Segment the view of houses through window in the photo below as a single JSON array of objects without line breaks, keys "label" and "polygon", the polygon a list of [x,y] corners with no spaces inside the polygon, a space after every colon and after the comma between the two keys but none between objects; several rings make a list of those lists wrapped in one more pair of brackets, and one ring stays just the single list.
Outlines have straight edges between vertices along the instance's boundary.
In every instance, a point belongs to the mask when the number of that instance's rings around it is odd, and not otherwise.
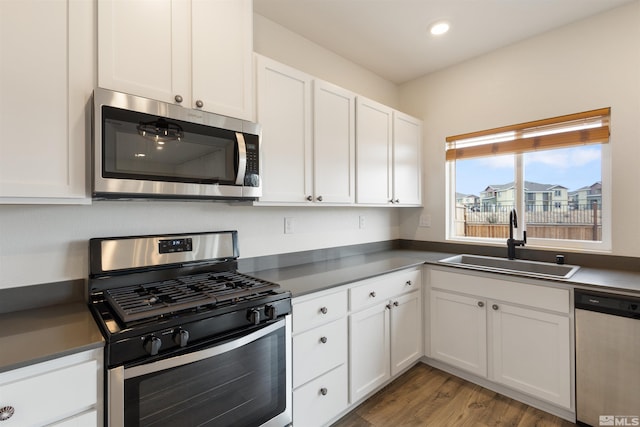
[{"label": "view of houses through window", "polygon": [[[599,242],[603,241],[603,143],[608,142],[608,126],[605,138],[576,133],[581,138],[593,137],[589,144],[565,142],[571,138],[563,138],[561,143],[544,149],[539,141],[520,132],[521,140],[514,145],[513,141],[519,137],[506,133],[492,134],[488,131],[479,136],[452,137],[448,142],[447,155],[452,205],[449,235],[458,238],[485,238],[506,239],[509,235],[509,214],[512,209],[517,209],[519,228],[526,228],[527,238]],[[587,122],[586,129],[603,127],[602,123]],[[563,133],[561,126],[554,122],[554,133]],[[577,128],[574,120],[571,124],[571,129]],[[512,150],[508,144],[517,148]]]}]

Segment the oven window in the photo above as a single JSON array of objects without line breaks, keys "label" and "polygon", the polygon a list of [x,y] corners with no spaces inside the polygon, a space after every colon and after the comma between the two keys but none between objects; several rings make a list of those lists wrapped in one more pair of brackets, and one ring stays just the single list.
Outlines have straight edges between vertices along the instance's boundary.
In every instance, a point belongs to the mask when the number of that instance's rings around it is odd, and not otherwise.
[{"label": "oven window", "polygon": [[107,106],[103,106],[103,177],[208,184],[233,184],[235,180],[236,132],[203,125],[159,117],[147,114]]},{"label": "oven window", "polygon": [[126,427],[147,426],[179,426],[183,427],[198,426],[259,426],[286,410],[286,357],[285,328],[283,327],[246,345],[207,359],[125,380],[125,423]]}]

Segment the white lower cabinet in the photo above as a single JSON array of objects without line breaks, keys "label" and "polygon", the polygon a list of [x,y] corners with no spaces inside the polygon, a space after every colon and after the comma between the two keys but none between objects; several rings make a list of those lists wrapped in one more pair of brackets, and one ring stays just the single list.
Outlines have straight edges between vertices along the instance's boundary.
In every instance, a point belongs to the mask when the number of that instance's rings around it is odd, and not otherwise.
[{"label": "white lower cabinet", "polygon": [[327,426],[360,402],[360,400],[378,389],[412,365],[423,355],[422,304],[422,269],[408,269],[345,285],[339,288],[299,297],[293,299],[293,425],[298,427]]},{"label": "white lower cabinet", "polygon": [[507,304],[492,303],[491,309],[493,345],[492,344],[493,366],[492,380],[566,408],[571,407],[570,342],[570,322],[568,316],[559,315]]},{"label": "white lower cabinet", "polygon": [[487,375],[487,338],[485,301],[476,297],[432,290],[430,294],[431,342],[431,357],[483,377]]},{"label": "white lower cabinet", "polygon": [[341,291],[294,298],[293,303],[293,421],[295,426],[323,426],[346,409],[348,404],[347,363],[347,300],[346,289]]},{"label": "white lower cabinet", "polygon": [[[356,403],[418,360],[423,354],[422,347],[421,270],[411,270],[406,272],[393,273],[366,281],[350,289],[350,311],[349,322],[350,340],[349,344],[350,360],[349,370],[350,384],[350,403]],[[370,302],[364,302],[361,295],[368,295]],[[381,295],[389,299],[376,301]],[[367,308],[360,309],[362,305],[369,304]]]},{"label": "white lower cabinet", "polygon": [[324,426],[337,415],[346,409],[348,396],[347,377],[347,365],[343,364],[333,370],[321,376],[298,388],[294,392],[294,407],[293,412],[294,426],[310,427],[319,426]]},{"label": "white lower cabinet", "polygon": [[428,269],[430,320],[429,334],[430,344],[429,357],[530,396],[568,410],[574,409],[571,396],[572,382],[571,312],[568,289],[503,280],[484,275],[469,275],[436,269]]},{"label": "white lower cabinet", "polygon": [[2,427],[21,426],[42,426],[46,425],[67,426],[81,426],[85,427],[103,425],[98,416],[102,409],[101,397],[102,379],[102,348],[75,354],[13,370],[0,374],[0,407],[13,407],[13,416],[2,421]]}]

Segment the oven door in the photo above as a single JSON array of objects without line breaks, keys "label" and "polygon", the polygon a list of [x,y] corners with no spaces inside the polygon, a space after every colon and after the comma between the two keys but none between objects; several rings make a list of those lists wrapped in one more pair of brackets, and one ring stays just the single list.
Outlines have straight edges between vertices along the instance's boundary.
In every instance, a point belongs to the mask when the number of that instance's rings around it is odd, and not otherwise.
[{"label": "oven door", "polygon": [[291,424],[291,324],[289,315],[280,320],[239,338],[189,353],[129,368],[117,367],[108,371],[108,425],[129,427],[146,426],[273,426],[282,427]]}]

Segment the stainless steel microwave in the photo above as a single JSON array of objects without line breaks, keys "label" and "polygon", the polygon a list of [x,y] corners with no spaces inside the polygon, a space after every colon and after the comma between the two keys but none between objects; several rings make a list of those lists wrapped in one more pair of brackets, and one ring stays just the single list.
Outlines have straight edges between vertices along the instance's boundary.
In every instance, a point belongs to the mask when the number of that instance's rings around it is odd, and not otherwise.
[{"label": "stainless steel microwave", "polygon": [[145,198],[255,200],[261,196],[260,160],[261,133],[259,125],[255,123],[140,97],[97,88],[93,96],[92,193],[95,199]]}]

